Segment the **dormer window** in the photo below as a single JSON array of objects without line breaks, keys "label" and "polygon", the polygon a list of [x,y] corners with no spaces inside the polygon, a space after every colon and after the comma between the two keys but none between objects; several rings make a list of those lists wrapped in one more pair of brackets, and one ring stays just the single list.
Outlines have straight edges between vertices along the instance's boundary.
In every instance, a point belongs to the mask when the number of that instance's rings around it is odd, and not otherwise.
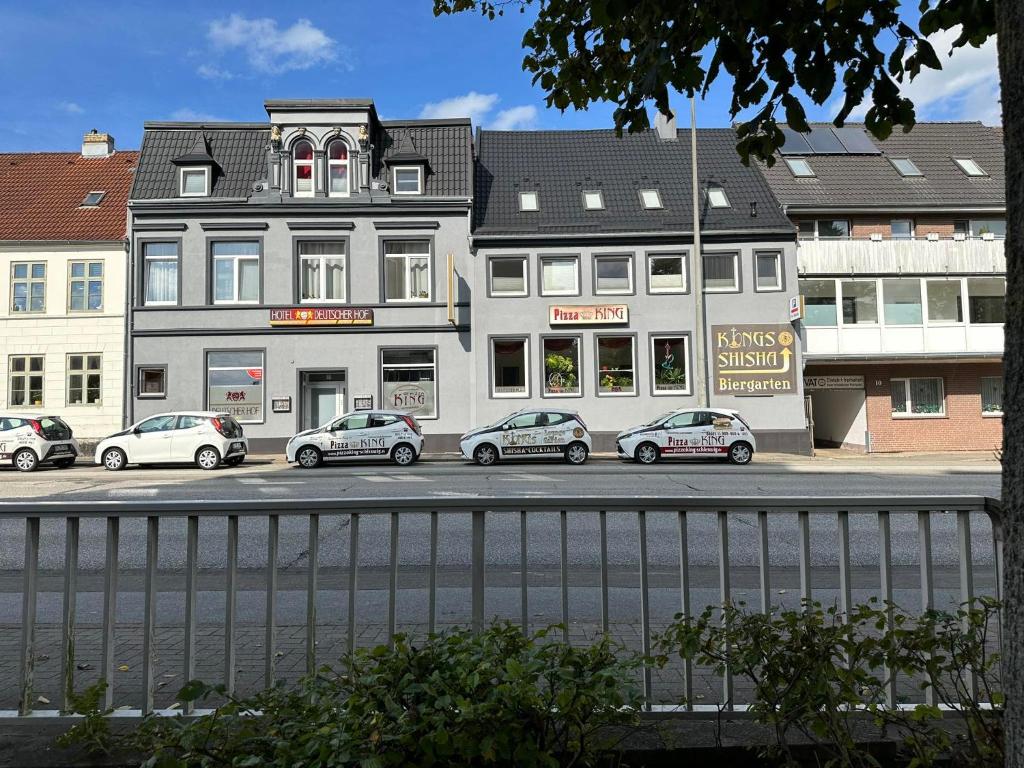
[{"label": "dormer window", "polygon": [[98,207],[106,193],[105,191],[90,191],[85,197],[80,207]]},{"label": "dormer window", "polygon": [[399,195],[415,195],[422,194],[422,177],[423,169],[419,166],[407,166],[393,168],[393,182],[394,194]]},{"label": "dormer window", "polygon": [[725,191],[721,186],[714,185],[707,188],[707,197],[711,208],[727,208],[731,206]]},{"label": "dormer window", "polygon": [[967,175],[976,177],[989,175],[972,159],[967,158],[953,158],[954,163]]},{"label": "dormer window", "polygon": [[604,208],[603,194],[601,190],[596,190],[592,191],[583,191],[583,198],[584,208],[587,210],[603,210]]},{"label": "dormer window", "polygon": [[663,208],[663,206],[659,190],[655,189],[644,189],[639,191],[641,203],[644,209],[650,210]]},{"label": "dormer window", "polygon": [[344,141],[339,139],[329,143],[327,152],[328,163],[329,194],[333,196],[348,195],[350,191],[349,182],[349,161],[348,148]]},{"label": "dormer window", "polygon": [[539,201],[537,192],[519,192],[519,210],[522,212],[534,212],[539,211]]},{"label": "dormer window", "polygon": [[188,197],[193,196],[197,197],[210,195],[210,186],[209,182],[210,174],[210,169],[207,167],[180,168],[180,189],[182,197]]},{"label": "dormer window", "polygon": [[293,147],[294,175],[294,196],[312,197],[314,193],[313,184],[313,148],[311,142],[304,139],[295,143]]}]

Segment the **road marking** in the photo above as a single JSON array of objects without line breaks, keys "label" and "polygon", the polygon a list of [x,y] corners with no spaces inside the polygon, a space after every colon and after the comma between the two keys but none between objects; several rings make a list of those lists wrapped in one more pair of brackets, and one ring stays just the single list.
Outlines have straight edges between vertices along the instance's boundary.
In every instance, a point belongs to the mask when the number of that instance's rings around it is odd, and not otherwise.
[{"label": "road marking", "polygon": [[402,482],[433,482],[432,478],[412,475],[355,475],[356,478],[369,482],[381,483]]},{"label": "road marking", "polygon": [[114,488],[107,491],[108,496],[123,497],[152,497],[158,495],[158,489],[154,488]]},{"label": "road marking", "polygon": [[555,479],[549,476],[544,475],[521,473],[514,474],[510,474],[501,478],[503,480],[530,482],[555,482]]}]

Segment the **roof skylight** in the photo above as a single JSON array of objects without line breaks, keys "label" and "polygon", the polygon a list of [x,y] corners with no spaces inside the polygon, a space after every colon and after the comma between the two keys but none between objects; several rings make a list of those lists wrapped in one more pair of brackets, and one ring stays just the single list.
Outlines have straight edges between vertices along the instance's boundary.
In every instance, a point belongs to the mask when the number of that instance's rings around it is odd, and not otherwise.
[{"label": "roof skylight", "polygon": [[786,157],[784,159],[792,174],[796,177],[814,177],[815,174],[808,161],[802,158]]},{"label": "roof skylight", "polygon": [[890,161],[897,171],[904,177],[919,176],[923,175],[913,161],[908,158],[892,158],[891,156]]},{"label": "roof skylight", "polygon": [[519,192],[519,207],[520,211],[529,212],[539,211],[539,202],[537,192]]},{"label": "roof skylight", "polygon": [[707,193],[709,203],[712,208],[722,208],[731,207],[725,191],[721,186],[716,185],[708,186]]},{"label": "roof skylight", "polygon": [[603,194],[601,190],[583,191],[583,202],[585,210],[600,210],[604,209]]},{"label": "roof skylight", "polygon": [[85,197],[80,207],[95,207],[99,205],[106,193],[105,191],[90,191]]},{"label": "roof skylight", "polygon": [[953,158],[953,160],[964,173],[969,176],[985,176],[987,175],[983,169],[972,159],[968,158]]},{"label": "roof skylight", "polygon": [[657,189],[643,189],[639,191],[642,206],[646,209],[661,209],[663,206],[659,190]]}]

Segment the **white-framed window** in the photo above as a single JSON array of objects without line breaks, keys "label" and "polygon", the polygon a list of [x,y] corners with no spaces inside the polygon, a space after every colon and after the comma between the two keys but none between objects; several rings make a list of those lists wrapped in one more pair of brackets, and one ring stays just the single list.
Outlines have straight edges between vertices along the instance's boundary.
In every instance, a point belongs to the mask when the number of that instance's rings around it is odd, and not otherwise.
[{"label": "white-framed window", "polygon": [[45,312],[46,273],[46,262],[16,262],[11,264],[11,312],[16,313],[40,313]]},{"label": "white-framed window", "polygon": [[544,336],[541,341],[543,370],[542,393],[543,397],[578,397],[581,393],[581,336]]},{"label": "white-framed window", "polygon": [[837,306],[836,283],[835,279],[801,279],[800,284],[800,293],[804,297],[805,309],[804,324],[810,327],[836,327],[838,322],[837,317]]},{"label": "white-framed window", "polygon": [[436,360],[434,349],[405,349],[389,348],[381,350],[382,407],[405,411],[421,419],[432,419],[437,417]]},{"label": "white-framed window", "polygon": [[299,303],[342,303],[347,300],[346,251],[346,241],[314,241],[300,241],[297,246],[299,263]]},{"label": "white-framed window", "polygon": [[207,410],[229,413],[241,423],[262,423],[264,407],[264,352],[257,350],[207,351]]},{"label": "white-framed window", "polygon": [[541,282],[541,296],[577,295],[580,293],[579,276],[579,258],[575,256],[542,256],[540,260]]},{"label": "white-framed window", "polygon": [[705,292],[734,292],[739,290],[738,253],[704,253],[703,258],[703,280]]},{"label": "white-framed window", "polygon": [[680,335],[660,335],[651,337],[651,377],[654,395],[675,395],[690,394],[689,356],[688,337]]},{"label": "white-framed window", "polygon": [[923,316],[921,294],[921,283],[919,279],[911,278],[882,279],[883,311],[884,324],[889,325],[923,325]]},{"label": "white-framed window", "polygon": [[528,384],[529,380],[528,356],[529,340],[525,337],[492,338],[490,351],[491,367],[491,397],[496,398],[520,398],[529,396]]},{"label": "white-framed window", "polygon": [[495,296],[522,297],[528,295],[528,260],[526,256],[515,256],[513,257],[491,257],[488,261],[490,295]]},{"label": "white-framed window", "polygon": [[683,293],[687,290],[685,260],[686,254],[659,253],[648,255],[648,291],[653,294],[660,293]]},{"label": "white-framed window", "polygon": [[36,407],[44,405],[44,357],[40,355],[18,355],[9,357],[8,380],[9,380],[8,405],[12,407],[21,406]]},{"label": "white-framed window", "polygon": [[66,371],[66,396],[68,405],[100,405],[102,401],[102,358],[100,354],[68,354],[67,358]]},{"label": "white-framed window", "polygon": [[944,324],[957,324],[962,323],[964,318],[961,280],[930,279],[925,281],[927,300],[928,323],[933,325]]},{"label": "white-framed window", "polygon": [[785,161],[791,173],[796,177],[814,177],[815,174],[808,161],[802,158],[785,158]]},{"label": "white-framed window", "polygon": [[173,242],[146,242],[142,244],[143,264],[143,302],[145,306],[176,305],[178,301],[179,265],[178,243]]},{"label": "white-framed window", "polygon": [[422,194],[423,184],[422,176],[423,172],[422,166],[410,166],[406,167],[395,167],[393,170],[393,184],[394,194],[399,195],[415,195]]},{"label": "white-framed window", "polygon": [[600,190],[585,190],[583,193],[583,205],[586,210],[603,210],[604,208],[603,192]]},{"label": "white-framed window", "polygon": [[889,157],[890,161],[901,176],[908,177],[915,177],[923,175],[910,158],[899,158]]},{"label": "white-framed window", "polygon": [[986,176],[988,175],[980,166],[976,161],[970,158],[955,158],[954,156],[953,161],[960,169],[963,173],[969,176]]},{"label": "white-framed window", "polygon": [[760,292],[777,291],[782,290],[782,271],[781,254],[777,252],[756,252],[755,257],[755,289]]},{"label": "white-framed window", "polygon": [[519,210],[522,212],[534,212],[539,210],[539,200],[538,193],[534,191],[528,192],[519,192]]},{"label": "white-framed window", "polygon": [[632,395],[636,393],[636,365],[635,340],[633,336],[598,336],[596,337],[597,355],[597,392],[599,396],[609,396]]},{"label": "white-framed window", "polygon": [[659,189],[641,189],[639,193],[642,208],[650,210],[663,208],[663,205]]},{"label": "white-framed window", "polygon": [[897,219],[890,222],[890,229],[891,239],[896,240],[910,240],[914,239],[915,233],[914,221],[910,219]]},{"label": "white-framed window", "polygon": [[210,196],[210,167],[184,167],[180,169],[179,185],[182,197],[189,197]]},{"label": "white-framed window", "polygon": [[945,405],[943,379],[936,377],[926,378],[891,378],[891,410],[893,418],[924,418],[945,416]]},{"label": "white-framed window", "polygon": [[1003,415],[1003,380],[1001,376],[993,377],[981,377],[980,382],[980,387],[982,410],[982,415],[986,417],[994,417]]},{"label": "white-framed window", "polygon": [[260,299],[260,244],[256,241],[216,241],[211,244],[213,267],[213,300],[215,304],[258,304]]},{"label": "white-framed window", "polygon": [[841,219],[821,219],[817,220],[802,220],[798,222],[799,239],[849,239],[851,235],[851,228],[849,220]]},{"label": "white-framed window", "polygon": [[347,196],[350,192],[349,165],[349,155],[347,143],[340,139],[336,139],[329,144],[327,149],[328,167],[328,192],[330,196]]},{"label": "white-framed window", "polygon": [[384,253],[384,279],[385,301],[430,301],[432,280],[431,271],[431,245],[429,240],[385,240],[383,245]]},{"label": "white-framed window", "polygon": [[1006,235],[1006,219],[971,219],[968,223],[970,236],[975,238],[986,239],[1005,239]]},{"label": "white-framed window", "polygon": [[104,265],[102,261],[70,261],[69,266],[69,282],[68,309],[73,312],[90,311],[103,311],[103,276]]},{"label": "white-framed window", "polygon": [[970,277],[966,279],[969,308],[970,323],[975,324],[1005,324],[1005,304],[1006,280],[1002,277]]},{"label": "white-framed window", "polygon": [[594,293],[598,295],[631,294],[633,290],[633,258],[629,255],[599,255],[594,257]]},{"label": "white-framed window", "polygon": [[878,321],[877,286],[875,280],[845,280],[840,283],[842,306],[842,321],[844,325],[876,325]]},{"label": "white-framed window", "polygon": [[294,181],[293,194],[297,197],[314,197],[314,152],[312,143],[305,139],[301,139],[294,144],[292,149],[293,165],[293,177]]},{"label": "white-framed window", "polygon": [[166,397],[167,371],[166,366],[140,366],[137,370],[137,397],[142,399],[149,398],[157,399]]},{"label": "white-framed window", "polygon": [[726,208],[730,207],[730,203],[723,187],[716,185],[712,185],[707,188],[707,196],[710,207],[715,208]]}]

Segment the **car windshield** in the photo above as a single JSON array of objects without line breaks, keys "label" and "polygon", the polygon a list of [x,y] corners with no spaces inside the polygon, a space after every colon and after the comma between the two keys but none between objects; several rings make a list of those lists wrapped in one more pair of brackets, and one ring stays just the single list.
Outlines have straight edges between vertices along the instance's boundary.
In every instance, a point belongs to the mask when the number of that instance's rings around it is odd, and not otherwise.
[{"label": "car windshield", "polygon": [[658,424],[662,422],[674,414],[676,412],[673,411],[662,414],[653,420],[643,426],[653,426]]},{"label": "car windshield", "polygon": [[54,417],[44,417],[39,420],[43,435],[48,440],[67,440],[71,438],[72,434],[71,429],[61,419]]},{"label": "car windshield", "polygon": [[222,427],[222,433],[225,437],[232,438],[242,437],[244,433],[240,424],[230,415],[224,415],[217,417],[220,419]]}]

